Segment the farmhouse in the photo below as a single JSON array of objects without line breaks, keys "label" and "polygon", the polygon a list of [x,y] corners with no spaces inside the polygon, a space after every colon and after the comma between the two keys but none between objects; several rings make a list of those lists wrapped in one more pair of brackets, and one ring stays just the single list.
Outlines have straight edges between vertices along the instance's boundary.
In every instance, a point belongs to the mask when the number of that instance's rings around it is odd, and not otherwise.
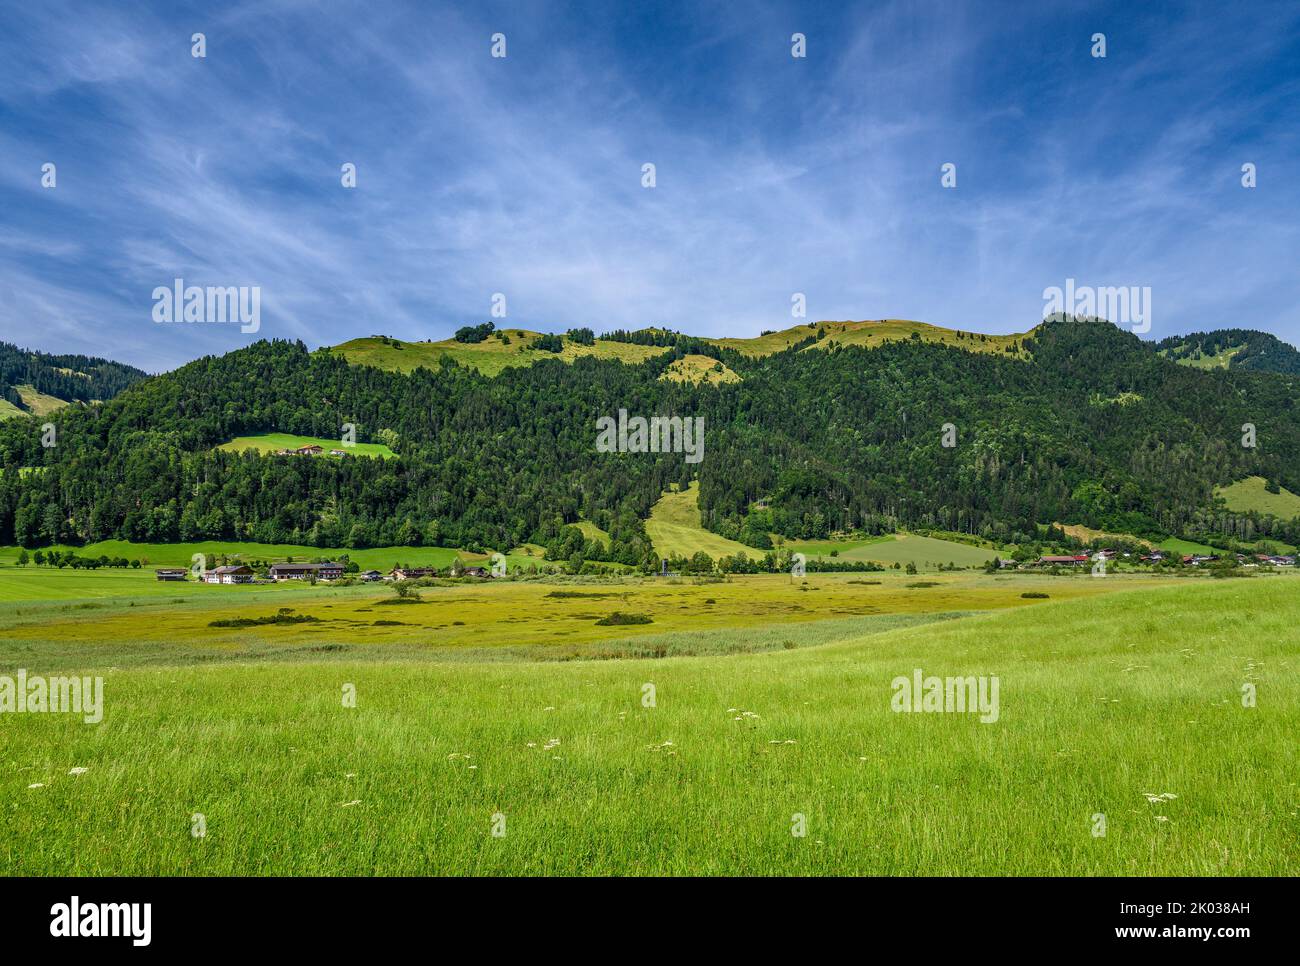
[{"label": "farmhouse", "polygon": [[185,581],[188,572],[186,569],[172,568],[155,569],[156,579],[160,581]]},{"label": "farmhouse", "polygon": [[1039,566],[1079,566],[1086,565],[1090,559],[1085,553],[1081,555],[1049,556],[1042,556],[1037,562]]},{"label": "farmhouse", "polygon": [[485,568],[476,566],[474,567],[466,567],[462,572],[462,576],[481,578],[489,578],[493,575]]},{"label": "farmhouse", "polygon": [[383,576],[378,570],[368,570],[363,572],[359,575],[362,580],[370,582],[382,580]]},{"label": "farmhouse", "polygon": [[401,580],[414,579],[422,577],[434,577],[438,576],[438,572],[436,568],[428,568],[396,567],[390,572],[389,579],[396,580]]},{"label": "farmhouse", "polygon": [[215,584],[234,584],[251,583],[253,579],[253,572],[251,568],[245,565],[232,565],[219,567],[205,572],[203,578],[205,582]]},{"label": "farmhouse", "polygon": [[310,444],[295,448],[283,448],[275,451],[275,455],[280,456],[286,456],[305,455],[310,456],[319,455],[324,452],[324,448],[317,444]]},{"label": "farmhouse", "polygon": [[328,562],[326,563],[285,563],[273,564],[269,569],[268,574],[273,581],[279,582],[289,580],[305,580],[314,578],[321,580],[332,580],[341,577],[343,573],[343,564]]}]

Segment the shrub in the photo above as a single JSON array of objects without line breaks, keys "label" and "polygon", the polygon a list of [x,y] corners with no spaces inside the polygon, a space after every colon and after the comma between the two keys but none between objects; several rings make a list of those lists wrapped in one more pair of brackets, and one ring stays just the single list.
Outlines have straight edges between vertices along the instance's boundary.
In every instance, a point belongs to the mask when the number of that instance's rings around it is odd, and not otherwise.
[{"label": "shrub", "polygon": [[604,626],[640,625],[653,623],[649,615],[634,613],[627,613],[616,611],[606,617],[596,621],[597,625]]},{"label": "shrub", "polygon": [[466,326],[457,330],[454,335],[455,341],[463,343],[479,343],[485,341],[493,331],[495,327],[493,322],[489,321],[477,326]]}]

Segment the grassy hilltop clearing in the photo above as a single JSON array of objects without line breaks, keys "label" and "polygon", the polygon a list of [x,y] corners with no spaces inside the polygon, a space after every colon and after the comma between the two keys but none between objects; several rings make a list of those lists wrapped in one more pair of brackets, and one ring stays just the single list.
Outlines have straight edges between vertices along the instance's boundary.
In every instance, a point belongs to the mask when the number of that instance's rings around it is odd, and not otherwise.
[{"label": "grassy hilltop clearing", "polygon": [[[350,340],[331,349],[351,362],[399,372],[409,372],[420,366],[434,368],[443,357],[494,376],[509,367],[527,366],[550,358],[568,362],[581,358],[612,359],[635,364],[663,354],[665,345],[647,345],[597,338],[589,345],[567,340],[559,353],[532,347],[544,333],[522,329],[500,329],[481,341],[470,344],[453,340],[409,342],[382,335]],[[697,341],[721,348],[732,349],[752,358],[760,358],[792,347],[819,332],[820,336],[808,349],[828,349],[835,346],[869,346],[908,340],[948,346],[969,351],[1027,357],[1020,344],[1033,334],[991,335],[959,331],[916,321],[891,319],[872,321],[826,321],[803,324],[751,338],[702,338]],[[714,384],[739,381],[742,377],[724,365],[720,372],[711,372],[718,360],[696,354],[689,354],[673,363],[664,378]]]},{"label": "grassy hilltop clearing", "polygon": [[69,404],[68,401],[39,391],[33,386],[24,384],[12,387],[17,393],[26,412],[38,417],[46,416]]},{"label": "grassy hilltop clearing", "polygon": [[[382,591],[352,588],[329,603],[320,590],[296,589],[283,605],[330,620],[281,635],[277,626],[202,639],[203,619],[234,605],[128,607],[13,614],[0,637],[0,663],[34,673],[72,668],[105,676],[104,721],[93,727],[65,714],[7,715],[0,733],[0,868],[6,874],[878,874],[1287,875],[1300,867],[1296,733],[1300,729],[1299,598],[1290,576],[1225,581],[962,576],[938,587],[909,588],[898,574],[867,584],[843,574],[793,582],[779,578],[619,587],[573,584],[424,588],[427,603],[381,607]],[[536,662],[537,647],[490,660],[489,631],[472,653],[450,627],[395,645],[337,618],[369,599],[373,618],[508,623],[502,642],[581,623],[613,608],[648,611],[659,625],[649,635],[599,644],[610,655],[697,653],[705,656]],[[892,681],[921,667],[926,675],[997,675],[999,716],[891,712]],[[760,629],[728,622],[766,596],[784,610],[797,605],[823,617]],[[879,614],[827,617],[853,600]],[[976,598],[998,596],[1015,606],[974,607]],[[710,606],[732,613],[704,632]],[[1020,598],[1027,580],[1051,599]],[[1258,689],[1255,707],[1242,706],[1244,684]],[[195,814],[205,817],[206,837],[190,835]],[[909,597],[936,610],[897,610]],[[355,707],[343,706],[344,686],[355,687]],[[662,632],[694,625],[691,636]],[[807,836],[791,835],[801,815]],[[1092,834],[1104,814],[1106,836]]]},{"label": "grassy hilltop clearing", "polygon": [[1228,369],[1300,375],[1300,352],[1274,335],[1256,330],[1224,329],[1206,333],[1200,332],[1185,336],[1171,336],[1155,344],[1158,352],[1180,364],[1207,369]]},{"label": "grassy hilltop clearing", "polygon": [[949,346],[977,353],[999,353],[1024,357],[1028,354],[1017,348],[1023,340],[1032,337],[1032,332],[1008,335],[989,335],[955,330],[912,320],[887,319],[871,321],[825,321],[793,327],[754,338],[723,338],[710,341],[719,346],[734,349],[747,356],[760,357],[784,350],[807,338],[810,331],[823,333],[823,337],[806,349],[827,349],[836,346],[870,346],[899,341],[915,341]]},{"label": "grassy hilltop clearing", "polygon": [[273,454],[285,449],[293,449],[315,445],[320,446],[325,450],[324,457],[333,458],[332,451],[339,450],[350,456],[395,458],[396,454],[384,443],[356,443],[350,446],[344,445],[338,438],[332,439],[277,433],[266,433],[235,438],[217,447],[224,451],[237,452],[252,450],[262,454]]},{"label": "grassy hilltop clearing", "polygon": [[734,371],[718,360],[705,356],[693,354],[687,354],[672,363],[659,378],[678,382],[714,385],[722,385],[741,381],[741,377]]},{"label": "grassy hilltop clearing", "polygon": [[462,343],[451,340],[435,342],[408,342],[377,336],[354,339],[334,347],[332,351],[355,363],[398,372],[409,372],[418,367],[435,368],[442,358],[447,358],[488,375],[497,375],[506,368],[524,366],[547,359],[558,359],[567,363],[584,356],[638,363],[663,352],[653,347],[598,340],[590,347],[567,341],[559,353],[529,347],[544,334],[520,329],[499,330],[510,342],[492,336],[479,343]]}]

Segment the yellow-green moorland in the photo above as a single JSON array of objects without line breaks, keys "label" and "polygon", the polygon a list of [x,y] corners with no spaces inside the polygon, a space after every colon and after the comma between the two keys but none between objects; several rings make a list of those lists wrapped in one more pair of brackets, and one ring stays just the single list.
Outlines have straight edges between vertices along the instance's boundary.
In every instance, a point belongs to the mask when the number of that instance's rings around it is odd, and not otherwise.
[{"label": "yellow-green moorland", "polygon": [[[101,653],[121,664],[127,652],[163,659],[184,649],[199,649],[207,660],[250,656],[250,646],[309,653],[371,645],[402,646],[401,652],[437,656],[461,650],[549,658],[615,656],[607,641],[664,635],[721,632],[739,644],[758,629],[903,614],[929,617],[1022,606],[1042,607],[1049,601],[1096,595],[1130,586],[1158,586],[1175,578],[1117,577],[1103,581],[1030,575],[990,577],[980,574],[953,574],[924,579],[869,573],[810,576],[801,582],[782,574],[705,581],[635,577],[590,581],[561,578],[492,582],[476,580],[438,581],[402,599],[387,585],[330,586],[166,584],[176,590],[168,596],[89,601],[34,601],[0,605],[0,656],[7,644],[74,654],[98,664]],[[600,624],[617,613],[648,617],[644,624]],[[678,642],[672,653],[716,650]],[[1048,599],[1021,597],[1026,593],[1048,593]],[[748,649],[724,645],[721,651]]]},{"label": "yellow-green moorland", "polygon": [[[419,644],[387,645],[346,624],[277,652],[253,640],[206,644],[205,620],[235,604],[105,603],[82,613],[46,602],[42,621],[6,612],[0,673],[76,667],[104,678],[104,720],[92,726],[73,714],[0,714],[0,871],[11,874],[1006,874],[1293,874],[1300,868],[1296,736],[1300,729],[1300,599],[1293,576],[1221,580],[958,577],[918,581],[845,575],[778,587],[780,578],[629,588],[630,600],[545,596],[555,590],[597,593],[623,586],[553,582],[423,588],[427,603],[379,606],[382,591],[301,589],[288,607],[336,619],[362,610],[458,616],[489,639],[546,640],[563,649],[590,617],[617,607],[649,613],[664,641],[704,608],[726,609],[733,616],[699,637],[745,642],[775,625],[790,642],[765,653],[627,660],[528,661],[442,660],[474,645],[473,632],[445,628]],[[996,676],[1000,690],[996,722],[968,713],[892,712],[893,680],[919,669],[936,676]],[[975,609],[981,593],[989,600],[983,613],[908,626],[907,598],[934,596],[928,614]],[[827,623],[840,628],[820,646],[804,646]],[[137,662],[140,648],[162,657],[174,647],[171,663]],[[833,620],[804,620],[794,606],[818,609]],[[1018,596],[1032,582],[1048,600]]]}]

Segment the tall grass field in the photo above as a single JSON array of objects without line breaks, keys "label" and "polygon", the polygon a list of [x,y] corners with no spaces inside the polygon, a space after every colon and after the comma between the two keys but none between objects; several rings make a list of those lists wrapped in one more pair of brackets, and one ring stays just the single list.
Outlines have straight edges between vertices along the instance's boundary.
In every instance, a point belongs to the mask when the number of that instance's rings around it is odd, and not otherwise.
[{"label": "tall grass field", "polygon": [[[1289,576],[1217,580],[962,577],[950,587],[916,586],[892,573],[875,585],[846,574],[803,582],[624,584],[618,601],[598,598],[601,583],[486,584],[456,606],[460,614],[497,607],[496,623],[526,633],[554,607],[587,627],[612,604],[653,617],[648,633],[665,643],[715,602],[744,597],[786,611],[763,651],[728,654],[727,641],[754,637],[753,625],[717,620],[696,656],[555,660],[542,646],[519,657],[462,659],[433,632],[407,635],[395,645],[342,625],[306,639],[211,637],[153,610],[132,627],[128,601],[43,617],[5,612],[17,625],[0,637],[2,673],[77,670],[104,678],[103,722],[93,726],[70,714],[0,714],[0,870],[7,874],[395,875],[400,874],[1291,875],[1300,861],[1297,735],[1300,731],[1300,581]],[[974,714],[894,711],[895,679],[924,675],[996,677],[1000,684],[997,721]],[[428,588],[418,605],[383,606],[383,590],[351,588],[335,604],[402,612],[401,621],[441,623],[445,614],[417,617],[445,588]],[[834,614],[854,599],[890,612],[912,593],[913,618]],[[327,598],[303,589],[291,606],[323,617]],[[253,614],[230,596],[214,610]],[[968,606],[953,614],[952,596],[964,587]],[[1005,606],[973,609],[978,593]]]}]

